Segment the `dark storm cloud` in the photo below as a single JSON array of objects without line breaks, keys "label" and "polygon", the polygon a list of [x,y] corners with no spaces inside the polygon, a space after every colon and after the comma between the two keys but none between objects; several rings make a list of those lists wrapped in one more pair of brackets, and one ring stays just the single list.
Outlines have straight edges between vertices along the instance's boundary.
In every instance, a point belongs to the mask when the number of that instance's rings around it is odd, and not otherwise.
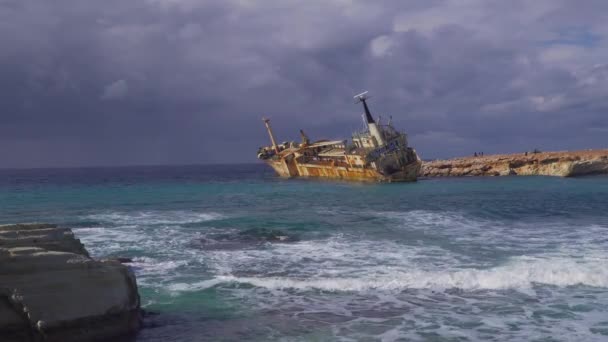
[{"label": "dark storm cloud", "polygon": [[425,158],[453,156],[483,150],[487,153],[537,148],[548,149],[606,147],[608,96],[608,46],[606,42],[608,4],[604,1],[493,1],[471,0],[423,1],[249,1],[135,0],[84,1],[0,0],[0,157],[4,167],[234,162],[252,162],[257,147],[268,142],[259,117],[270,116],[280,141],[297,137],[297,129],[304,128],[314,138],[343,136],[360,127],[360,108],[353,104],[351,95],[366,89],[373,93],[372,110],[385,118],[392,114],[397,125],[408,131],[411,142]]}]

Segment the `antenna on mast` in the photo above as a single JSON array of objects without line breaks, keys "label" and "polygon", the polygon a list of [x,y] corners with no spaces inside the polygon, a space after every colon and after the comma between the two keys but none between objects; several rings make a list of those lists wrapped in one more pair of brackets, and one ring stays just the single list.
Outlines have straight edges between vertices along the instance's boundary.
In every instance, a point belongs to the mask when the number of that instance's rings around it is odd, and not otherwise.
[{"label": "antenna on mast", "polygon": [[361,93],[354,96],[354,99],[357,100],[356,103],[363,101],[361,100],[366,100],[368,98],[367,93],[368,95],[368,91],[365,91]]}]

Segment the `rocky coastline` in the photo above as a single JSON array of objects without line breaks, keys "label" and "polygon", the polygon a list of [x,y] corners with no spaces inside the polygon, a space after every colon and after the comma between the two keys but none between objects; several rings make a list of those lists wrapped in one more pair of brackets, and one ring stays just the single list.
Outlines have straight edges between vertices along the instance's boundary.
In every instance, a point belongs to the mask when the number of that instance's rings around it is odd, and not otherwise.
[{"label": "rocky coastline", "polygon": [[571,177],[598,174],[608,174],[608,149],[596,150],[568,151],[493,155],[468,157],[445,160],[424,161],[419,174],[420,177],[444,177],[451,176],[455,177],[470,176],[502,176],[513,175],[528,176],[533,175]]},{"label": "rocky coastline", "polygon": [[14,224],[0,226],[0,341],[6,342],[71,341],[101,341],[136,333],[141,325],[140,301],[135,277],[129,268],[114,260],[95,260],[91,258],[83,245],[68,228],[61,228],[51,224]]}]

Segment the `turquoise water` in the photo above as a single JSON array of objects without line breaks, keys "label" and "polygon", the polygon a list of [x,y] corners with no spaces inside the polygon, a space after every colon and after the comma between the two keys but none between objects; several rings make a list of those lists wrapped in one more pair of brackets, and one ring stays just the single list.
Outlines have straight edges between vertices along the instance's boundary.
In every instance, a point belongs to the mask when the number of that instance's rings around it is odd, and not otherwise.
[{"label": "turquoise water", "polygon": [[151,313],[136,341],[477,341],[481,340],[608,341],[608,177],[593,177],[572,179],[533,177],[426,179],[413,184],[375,184],[277,179],[262,165],[234,166],[212,166],[0,171],[0,223],[44,221],[71,227],[94,257],[131,257],[140,288],[143,306]]}]

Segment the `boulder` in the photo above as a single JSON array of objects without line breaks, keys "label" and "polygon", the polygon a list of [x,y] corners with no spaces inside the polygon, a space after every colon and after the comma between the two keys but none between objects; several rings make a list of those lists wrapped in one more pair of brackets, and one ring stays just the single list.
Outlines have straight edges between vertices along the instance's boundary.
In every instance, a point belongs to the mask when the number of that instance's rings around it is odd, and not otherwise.
[{"label": "boulder", "polygon": [[82,243],[75,238],[71,230],[48,224],[18,224],[14,225],[0,225],[0,341],[8,342],[19,341],[96,341],[134,333],[138,330],[141,324],[140,302],[135,277],[129,268],[116,261],[109,260],[99,261],[90,258]]}]

